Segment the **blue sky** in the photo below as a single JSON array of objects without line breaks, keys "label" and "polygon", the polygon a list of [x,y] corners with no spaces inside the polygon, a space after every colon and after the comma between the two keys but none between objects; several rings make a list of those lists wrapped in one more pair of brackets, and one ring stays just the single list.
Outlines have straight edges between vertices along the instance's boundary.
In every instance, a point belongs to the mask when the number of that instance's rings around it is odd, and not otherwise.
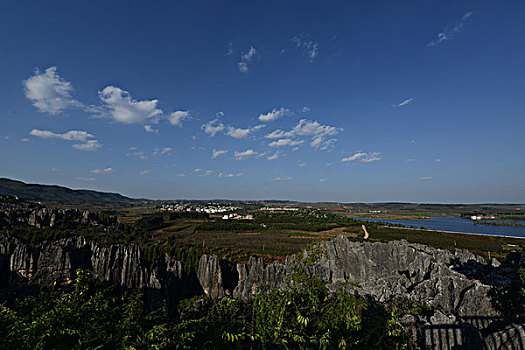
[{"label": "blue sky", "polygon": [[283,1],[114,1],[1,1],[0,12],[0,176],[31,182],[118,192],[135,197],[174,199],[178,198],[281,199],[354,202],[401,201],[426,202],[525,202],[525,26],[523,1]]}]

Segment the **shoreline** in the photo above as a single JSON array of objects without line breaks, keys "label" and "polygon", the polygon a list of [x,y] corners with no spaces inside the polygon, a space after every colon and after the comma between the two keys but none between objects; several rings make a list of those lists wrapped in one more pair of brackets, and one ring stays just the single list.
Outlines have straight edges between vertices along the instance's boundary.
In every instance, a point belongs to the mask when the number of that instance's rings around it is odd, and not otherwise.
[{"label": "shoreline", "polygon": [[[516,236],[504,234],[479,233],[463,232],[452,231],[448,231],[433,229],[429,229],[413,228],[405,226],[396,226],[394,227],[386,225],[384,227],[390,228],[394,228],[412,230],[423,231],[437,233],[445,233],[460,234],[467,235],[486,236],[497,237],[510,238],[525,239],[525,234],[524,232],[524,236]],[[379,223],[381,222],[375,221],[367,221],[370,222],[375,223]],[[352,219],[356,219],[351,217],[350,217]],[[368,220],[364,220],[362,221],[366,221]]]}]

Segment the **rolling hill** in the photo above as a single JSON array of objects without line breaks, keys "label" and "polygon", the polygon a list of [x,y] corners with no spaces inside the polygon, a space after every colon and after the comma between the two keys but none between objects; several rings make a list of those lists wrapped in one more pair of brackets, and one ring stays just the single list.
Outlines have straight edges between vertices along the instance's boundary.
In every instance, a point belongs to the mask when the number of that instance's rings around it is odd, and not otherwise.
[{"label": "rolling hill", "polygon": [[21,181],[13,180],[5,178],[0,178],[0,194],[9,195],[15,195],[25,200],[73,205],[80,204],[98,205],[101,204],[121,204],[137,202],[139,200],[126,197],[120,194],[116,193],[101,192],[89,190],[75,190],[65,187],[53,185],[27,184]]}]

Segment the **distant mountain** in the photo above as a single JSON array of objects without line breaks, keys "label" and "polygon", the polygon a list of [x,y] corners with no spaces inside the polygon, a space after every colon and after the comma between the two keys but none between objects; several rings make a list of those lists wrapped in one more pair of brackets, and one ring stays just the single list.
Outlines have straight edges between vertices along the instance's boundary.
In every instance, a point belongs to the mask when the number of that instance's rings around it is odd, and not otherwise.
[{"label": "distant mountain", "polygon": [[88,204],[92,205],[97,204],[119,204],[130,203],[138,201],[137,199],[128,198],[117,193],[111,193],[88,190],[74,190],[66,187],[51,185],[27,184],[21,181],[13,180],[5,178],[0,178],[0,194],[9,195],[15,195],[25,200],[45,202],[50,202],[64,204]]}]

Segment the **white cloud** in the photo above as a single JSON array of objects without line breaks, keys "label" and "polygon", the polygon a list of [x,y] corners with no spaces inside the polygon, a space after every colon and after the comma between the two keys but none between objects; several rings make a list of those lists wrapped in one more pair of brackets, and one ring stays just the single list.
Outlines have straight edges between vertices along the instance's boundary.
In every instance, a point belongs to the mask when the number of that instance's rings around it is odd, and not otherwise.
[{"label": "white cloud", "polygon": [[367,163],[381,160],[382,158],[381,154],[378,152],[372,152],[374,153],[369,153],[368,156],[362,159],[361,158],[361,162],[363,162]]},{"label": "white cloud", "polygon": [[302,140],[283,139],[280,139],[280,140],[272,142],[268,145],[271,147],[278,147],[291,146],[295,146],[304,143],[304,141]]},{"label": "white cloud", "polygon": [[143,151],[138,151],[136,147],[131,147],[129,148],[131,152],[127,152],[126,156],[131,157],[137,157],[142,160],[146,160],[148,158]]},{"label": "white cloud", "polygon": [[181,178],[184,177],[186,177],[186,174],[184,173],[179,173],[174,176]]},{"label": "white cloud", "polygon": [[255,151],[251,149],[248,149],[248,150],[241,152],[236,151],[234,154],[235,159],[239,160],[243,160],[248,158],[251,157],[255,157],[260,155],[260,153]]},{"label": "white cloud", "polygon": [[213,149],[212,154],[212,159],[214,159],[218,157],[227,153],[229,151],[227,150],[219,150]]},{"label": "white cloud", "polygon": [[213,170],[206,170],[206,171],[198,175],[200,177],[206,177],[212,174],[213,172]]},{"label": "white cloud", "polygon": [[62,134],[55,133],[50,131],[44,130],[33,129],[30,133],[30,135],[42,138],[55,138],[62,139],[70,141],[78,141],[85,142],[89,139],[95,138],[95,136],[85,131],[77,130],[72,130]]},{"label": "white cloud", "polygon": [[361,152],[359,153],[355,153],[354,155],[347,157],[341,159],[341,162],[348,162],[352,161],[357,160],[359,159],[367,156],[367,153],[363,153]]},{"label": "white cloud", "polygon": [[70,107],[77,107],[84,108],[83,104],[73,98],[71,94],[74,90],[70,82],[66,81],[60,77],[56,71],[56,67],[48,67],[43,73],[36,69],[33,75],[23,82],[25,91],[25,96],[32,101],[34,106],[40,111],[54,115],[58,115],[64,110]]},{"label": "white cloud", "polygon": [[266,159],[270,161],[278,159],[279,155],[278,153],[274,153],[273,155],[267,157]]},{"label": "white cloud", "polygon": [[173,152],[173,148],[169,147],[168,147],[161,148],[155,148],[153,153],[151,154],[155,156],[159,155],[169,154],[172,150]]},{"label": "white cloud", "polygon": [[230,136],[234,138],[238,138],[238,139],[247,137],[252,131],[251,129],[233,128],[235,127],[228,126],[227,130],[226,135]]},{"label": "white cloud", "polygon": [[144,128],[146,132],[151,133],[158,133],[159,131],[160,130],[155,129],[150,125],[145,125]]},{"label": "white cloud", "polygon": [[318,180],[320,181],[318,182],[323,183],[327,181],[327,179],[326,178],[322,178]]},{"label": "white cloud", "polygon": [[214,136],[219,132],[223,131],[226,127],[220,122],[218,118],[215,119],[207,123],[202,125],[201,128],[206,134],[208,134],[213,137]]},{"label": "white cloud", "polygon": [[142,176],[145,175],[149,174],[152,172],[149,170],[143,170],[139,172],[138,175]]},{"label": "white cloud", "polygon": [[439,158],[434,161],[439,163],[440,161],[441,163],[441,159]]},{"label": "white cloud", "polygon": [[310,62],[311,62],[318,56],[319,52],[318,43],[310,40],[308,40],[307,35],[303,34],[301,34],[301,35],[293,37],[292,40],[296,45],[296,47],[302,50],[305,55],[309,58]]},{"label": "white cloud", "polygon": [[351,156],[344,158],[341,159],[341,162],[349,162],[358,160],[365,163],[381,160],[382,158],[380,153],[378,152],[366,153],[362,152],[358,152]]},{"label": "white cloud", "polygon": [[470,12],[465,13],[459,23],[455,26],[451,28],[448,27],[448,26],[444,28],[442,32],[438,33],[437,38],[434,40],[428,43],[429,47],[435,46],[444,41],[450,40],[451,39],[462,30],[466,23],[473,13],[473,11],[468,11]]},{"label": "white cloud", "polygon": [[226,56],[230,56],[234,54],[233,45],[233,43],[231,42],[229,42],[227,48]]},{"label": "white cloud", "polygon": [[117,121],[128,124],[139,123],[139,124],[151,121],[156,122],[158,117],[163,114],[162,110],[157,108],[158,100],[146,100],[140,101],[134,100],[128,92],[114,86],[108,86],[99,92],[99,97],[104,104],[110,116]]},{"label": "white cloud", "polygon": [[421,177],[420,180],[426,181],[427,180],[432,180],[433,178],[433,176],[423,176],[425,177]]},{"label": "white cloud", "polygon": [[269,139],[286,137],[287,138],[301,136],[311,136],[312,140],[310,146],[322,150],[326,149],[333,145],[338,140],[334,138],[325,141],[325,137],[335,135],[344,130],[342,128],[338,128],[331,126],[323,125],[316,121],[310,121],[302,118],[293,129],[287,132],[280,130],[276,130],[271,133],[264,136]]},{"label": "white cloud", "polygon": [[405,161],[407,162],[412,162],[415,160],[412,158],[410,158]]},{"label": "white cloud", "polygon": [[197,173],[202,171],[202,169],[200,168],[195,168],[193,171],[193,173]]},{"label": "white cloud", "polygon": [[103,146],[96,140],[90,140],[86,142],[81,144],[75,144],[72,146],[74,149],[88,151],[93,151]]},{"label": "white cloud", "polygon": [[21,141],[19,142],[28,142],[31,140],[27,138],[23,138],[19,140]]},{"label": "white cloud", "polygon": [[273,121],[277,119],[281,116],[287,115],[290,114],[290,110],[282,107],[279,109],[275,108],[271,111],[265,114],[260,114],[258,118],[260,121],[264,122],[268,122]]},{"label": "white cloud", "polygon": [[90,170],[91,173],[96,174],[113,174],[117,172],[112,168],[110,167],[107,168],[103,169],[94,169]]},{"label": "white cloud", "polygon": [[77,180],[84,181],[95,181],[95,178],[91,177],[77,177]]},{"label": "white cloud", "polygon": [[402,107],[407,105],[411,103],[416,99],[412,98],[409,98],[405,100],[398,104],[392,106],[396,108],[397,107]]},{"label": "white cloud", "polygon": [[289,181],[293,179],[292,177],[286,176],[278,176],[271,180],[274,181]]},{"label": "white cloud", "polygon": [[84,143],[79,144],[75,144],[72,146],[74,149],[92,151],[97,149],[103,146],[96,140],[92,140],[95,136],[85,131],[77,130],[72,130],[62,134],[56,133],[50,131],[44,130],[33,129],[30,133],[30,135],[46,139],[50,138],[54,138],[61,139],[69,141],[79,141]]},{"label": "white cloud", "polygon": [[250,49],[246,53],[242,55],[241,59],[245,61],[251,61],[253,57],[254,57],[256,53],[256,49],[254,47],[250,47]]},{"label": "white cloud", "polygon": [[190,118],[190,115],[188,111],[176,111],[167,116],[167,120],[169,121],[171,125],[176,125],[174,126],[182,127],[182,121],[183,121]]},{"label": "white cloud", "polygon": [[207,134],[213,137],[219,132],[223,132],[227,135],[234,138],[240,139],[246,137],[252,133],[265,127],[266,125],[261,124],[250,128],[238,128],[231,126],[226,126],[221,122],[219,121],[219,117],[225,116],[223,112],[218,112],[216,118],[201,126],[201,129]]},{"label": "white cloud", "polygon": [[241,62],[238,63],[238,68],[240,72],[245,74],[249,71],[248,67],[246,63],[241,61]]},{"label": "white cloud", "polygon": [[235,173],[224,173],[220,172],[218,175],[219,178],[229,178],[240,177],[244,175],[241,173],[233,174]]},{"label": "white cloud", "polygon": [[253,58],[256,54],[257,53],[256,49],[252,46],[248,51],[241,56],[241,60],[238,64],[238,68],[240,72],[245,74],[248,73],[249,69],[248,64]]},{"label": "white cloud", "polygon": [[265,138],[272,139],[285,137],[287,133],[279,129],[274,131],[269,134],[265,135]]},{"label": "white cloud", "polygon": [[304,162],[298,162],[297,166],[300,167],[305,167],[307,164]]},{"label": "white cloud", "polygon": [[332,163],[328,162],[326,164],[325,162],[325,167],[331,167],[332,165]]}]

